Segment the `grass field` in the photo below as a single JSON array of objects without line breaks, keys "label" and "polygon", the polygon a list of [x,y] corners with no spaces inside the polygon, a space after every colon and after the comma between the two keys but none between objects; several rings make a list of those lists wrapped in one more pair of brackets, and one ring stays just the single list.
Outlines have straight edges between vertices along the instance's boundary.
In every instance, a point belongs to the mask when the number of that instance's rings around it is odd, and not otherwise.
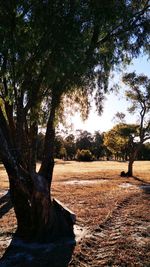
[{"label": "grass field", "polygon": [[[103,161],[86,163],[78,162],[72,162],[56,160],[53,183],[52,184],[52,195],[58,199],[76,213],[77,217],[77,224],[88,230],[88,234],[77,244],[71,261],[69,267],[80,267],[121,266],[141,266],[146,267],[150,266],[150,214],[149,210],[150,204],[150,161],[137,161],[134,165],[134,177],[124,178],[119,177],[120,172],[127,169],[127,162]],[[16,222],[13,209],[6,195],[5,203],[1,203],[0,210],[2,215],[0,216],[1,256],[8,244],[7,240],[15,230],[16,226]],[[2,165],[0,165],[0,190],[2,198],[8,187],[8,180]],[[5,204],[8,204],[6,209]]]}]

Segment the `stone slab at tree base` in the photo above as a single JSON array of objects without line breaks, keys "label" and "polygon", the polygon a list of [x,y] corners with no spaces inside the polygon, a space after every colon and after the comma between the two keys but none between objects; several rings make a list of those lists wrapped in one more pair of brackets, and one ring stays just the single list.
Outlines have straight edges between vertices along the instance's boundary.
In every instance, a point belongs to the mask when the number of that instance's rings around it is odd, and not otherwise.
[{"label": "stone slab at tree base", "polygon": [[53,204],[57,209],[61,210],[68,219],[70,222],[70,223],[74,225],[76,222],[76,217],[75,213],[66,207],[63,203],[58,200],[59,199],[54,198],[53,200]]}]

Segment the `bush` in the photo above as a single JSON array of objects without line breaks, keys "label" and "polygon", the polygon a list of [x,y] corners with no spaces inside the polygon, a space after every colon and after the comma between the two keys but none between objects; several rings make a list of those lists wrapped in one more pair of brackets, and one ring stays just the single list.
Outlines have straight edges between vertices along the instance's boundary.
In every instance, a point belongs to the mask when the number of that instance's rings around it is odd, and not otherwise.
[{"label": "bush", "polygon": [[93,156],[91,152],[89,151],[91,150],[78,150],[76,155],[76,159],[79,161],[92,161],[93,160]]}]

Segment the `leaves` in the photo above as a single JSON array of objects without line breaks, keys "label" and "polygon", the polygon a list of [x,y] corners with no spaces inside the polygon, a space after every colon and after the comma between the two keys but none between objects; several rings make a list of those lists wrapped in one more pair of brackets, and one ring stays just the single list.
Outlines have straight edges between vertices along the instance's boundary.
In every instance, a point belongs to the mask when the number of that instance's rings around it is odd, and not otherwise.
[{"label": "leaves", "polygon": [[120,123],[115,126],[109,131],[105,133],[104,138],[104,145],[115,155],[121,155],[128,154],[130,149],[129,145],[130,137],[132,136],[134,141],[134,139],[137,135],[138,137],[137,129],[138,129],[137,125],[128,124],[122,123]]},{"label": "leaves", "polygon": [[[128,62],[133,56],[137,56],[143,48],[148,52],[149,29],[148,2],[144,0],[138,2],[122,0],[120,1],[62,1],[21,0],[17,1],[2,1],[0,4],[0,18],[1,26],[0,37],[1,41],[0,46],[0,68],[1,82],[0,93],[3,97],[5,113],[7,113],[8,124],[10,133],[16,144],[16,139],[20,147],[31,142],[32,125],[36,124],[35,128],[40,124],[46,125],[51,108],[53,98],[57,112],[56,121],[58,121],[58,117],[64,118],[62,114],[65,109],[66,96],[70,98],[71,103],[76,102],[82,113],[83,118],[87,118],[90,108],[91,97],[95,94],[95,101],[99,115],[103,110],[103,105],[104,95],[108,88],[109,77],[112,69],[116,66],[123,62]],[[144,75],[138,82],[143,83],[144,79]]]}]

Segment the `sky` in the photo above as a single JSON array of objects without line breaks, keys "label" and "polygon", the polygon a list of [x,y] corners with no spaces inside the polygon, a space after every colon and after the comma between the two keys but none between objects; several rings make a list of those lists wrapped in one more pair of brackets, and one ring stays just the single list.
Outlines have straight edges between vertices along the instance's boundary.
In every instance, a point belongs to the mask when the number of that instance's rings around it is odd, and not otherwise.
[{"label": "sky", "polygon": [[[126,101],[124,94],[124,90],[120,90],[120,92],[117,96],[115,93],[112,93],[105,95],[106,99],[104,103],[104,110],[101,116],[98,115],[95,110],[94,104],[93,103],[92,108],[88,118],[84,123],[81,118],[79,113],[75,112],[74,116],[69,117],[69,124],[72,125],[72,132],[76,132],[75,131],[80,129],[88,131],[92,133],[96,131],[98,131],[102,132],[107,131],[113,127],[116,123],[116,122],[113,118],[116,113],[119,112],[127,113],[127,109],[129,106],[129,102]],[[129,72],[134,71],[138,74],[144,74],[150,77],[150,60],[149,62],[147,58],[148,57],[144,56],[133,60],[131,65],[126,68],[125,72]],[[136,117],[128,113],[126,116],[126,122],[129,123],[136,123]],[[116,73],[114,79],[115,83],[116,82],[120,80],[121,87],[122,86],[124,85],[121,83],[121,73]]]}]

